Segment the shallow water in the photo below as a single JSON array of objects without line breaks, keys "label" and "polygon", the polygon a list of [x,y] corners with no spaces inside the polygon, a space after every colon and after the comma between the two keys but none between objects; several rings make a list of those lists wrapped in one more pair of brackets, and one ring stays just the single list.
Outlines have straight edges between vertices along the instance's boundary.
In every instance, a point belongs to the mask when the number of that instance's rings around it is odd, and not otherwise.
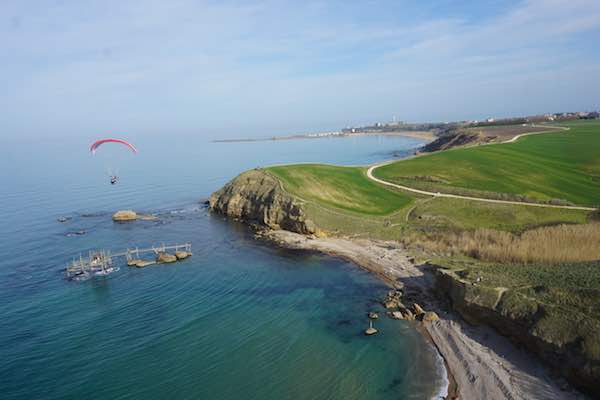
[{"label": "shallow water", "polygon": [[[367,338],[361,334],[367,323],[365,312],[377,308],[375,301],[386,292],[386,287],[371,275],[344,261],[313,253],[284,251],[255,240],[246,226],[209,214],[199,201],[244,169],[275,163],[309,161],[347,164],[365,164],[388,158],[394,153],[407,154],[420,143],[417,139],[366,137],[247,143],[208,143],[199,139],[137,139],[139,154],[135,156],[107,147],[105,154],[93,157],[86,152],[88,143],[81,140],[40,142],[35,144],[9,143],[7,156],[0,161],[0,167],[8,177],[0,198],[0,336],[0,391],[2,399],[127,399],[200,398],[223,399],[367,399],[430,398],[441,381],[436,355],[407,323],[383,319],[375,323],[381,334]],[[139,269],[124,267],[110,276],[82,282],[65,281],[62,269],[71,258],[98,248],[119,251],[129,247],[192,241],[194,257],[176,264]],[[159,220],[117,225],[110,220],[111,211],[126,208],[158,213]],[[118,170],[121,180],[115,187],[108,184],[107,169]],[[64,224],[56,221],[59,215],[73,218]]]}]

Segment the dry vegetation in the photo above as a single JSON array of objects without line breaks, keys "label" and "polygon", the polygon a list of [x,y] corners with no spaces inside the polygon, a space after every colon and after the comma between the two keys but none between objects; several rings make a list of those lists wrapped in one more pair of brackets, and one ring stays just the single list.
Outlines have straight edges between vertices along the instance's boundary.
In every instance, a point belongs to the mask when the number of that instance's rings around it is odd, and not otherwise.
[{"label": "dry vegetation", "polygon": [[539,228],[527,231],[519,235],[511,233],[488,229],[479,229],[472,231],[465,231],[458,233],[448,233],[426,234],[416,238],[410,238],[409,241],[416,241],[411,244],[417,245],[427,252],[438,254],[455,255],[461,254],[485,261],[505,263],[549,263],[554,264],[571,262],[595,261],[600,260],[600,223],[594,222],[581,225],[562,225]]}]

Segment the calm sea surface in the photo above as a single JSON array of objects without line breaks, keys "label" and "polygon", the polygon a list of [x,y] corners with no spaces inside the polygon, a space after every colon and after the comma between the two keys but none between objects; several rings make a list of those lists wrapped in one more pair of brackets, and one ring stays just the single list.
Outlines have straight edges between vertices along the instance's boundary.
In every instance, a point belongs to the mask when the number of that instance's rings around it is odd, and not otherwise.
[{"label": "calm sea surface", "polygon": [[[116,145],[102,148],[92,157],[87,150],[89,142],[78,139],[4,144],[0,166],[3,178],[0,201],[0,399],[422,399],[434,396],[442,382],[437,356],[409,324],[384,318],[376,323],[381,334],[368,338],[361,335],[367,324],[365,312],[377,308],[376,301],[387,291],[385,286],[369,274],[344,261],[313,253],[284,251],[254,240],[247,227],[208,213],[199,202],[244,169],[276,163],[313,161],[346,164],[365,164],[405,154],[420,144],[417,139],[365,137],[249,143],[209,143],[202,139],[153,138],[135,140],[140,154],[134,155]],[[66,281],[62,270],[70,259],[95,248],[120,251],[126,248],[191,241],[195,256],[181,263],[137,269],[122,265],[120,270],[107,277],[77,282]],[[129,208],[160,215],[159,220],[116,225],[110,218],[112,211]],[[113,169],[122,179],[112,187],[106,174]],[[61,215],[73,218],[65,224],[56,221]]]}]

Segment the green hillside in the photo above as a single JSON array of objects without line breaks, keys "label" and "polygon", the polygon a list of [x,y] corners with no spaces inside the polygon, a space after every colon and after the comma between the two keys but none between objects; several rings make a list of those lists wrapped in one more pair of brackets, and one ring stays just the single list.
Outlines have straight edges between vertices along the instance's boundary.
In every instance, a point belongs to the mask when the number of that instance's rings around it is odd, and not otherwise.
[{"label": "green hillside", "polygon": [[396,162],[376,169],[373,174],[378,178],[412,187],[435,191],[475,195],[485,197],[494,197],[498,193],[525,196],[533,200],[544,201],[555,199],[563,199],[576,204],[594,206],[600,204],[600,121],[572,123],[569,131],[528,136],[524,137],[513,143],[454,149]]},{"label": "green hillside", "polygon": [[319,204],[369,216],[378,216],[390,214],[406,206],[412,201],[412,197],[404,193],[392,191],[373,182],[366,178],[363,168],[353,167],[347,167],[313,164],[301,164],[286,166],[271,167],[266,170],[273,174],[281,180],[286,190],[305,200],[313,201]]}]

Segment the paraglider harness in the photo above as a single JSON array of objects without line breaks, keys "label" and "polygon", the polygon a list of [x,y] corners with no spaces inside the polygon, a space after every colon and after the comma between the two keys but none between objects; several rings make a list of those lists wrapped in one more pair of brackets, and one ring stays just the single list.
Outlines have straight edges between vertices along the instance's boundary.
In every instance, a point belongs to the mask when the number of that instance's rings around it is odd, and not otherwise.
[{"label": "paraglider harness", "polygon": [[119,178],[115,175],[113,175],[110,177],[110,181],[111,185],[113,185],[117,183],[118,179]]}]

